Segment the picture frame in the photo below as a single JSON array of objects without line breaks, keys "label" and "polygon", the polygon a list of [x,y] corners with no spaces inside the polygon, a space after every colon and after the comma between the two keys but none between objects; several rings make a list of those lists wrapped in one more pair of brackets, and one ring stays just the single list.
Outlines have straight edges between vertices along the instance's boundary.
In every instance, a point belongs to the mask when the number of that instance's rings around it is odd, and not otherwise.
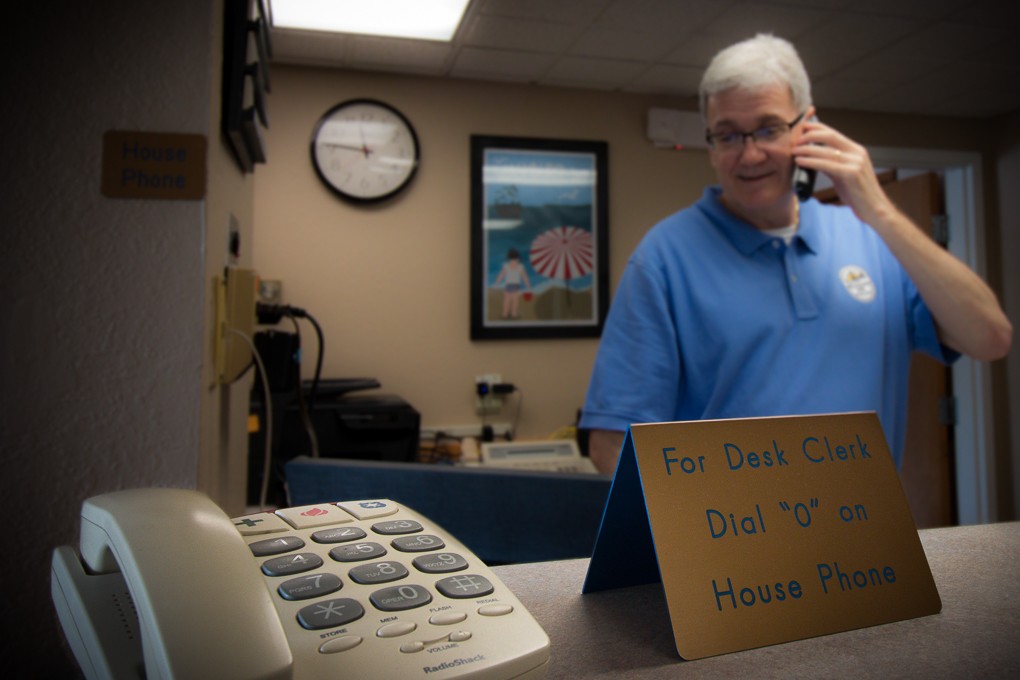
[{"label": "picture frame", "polygon": [[595,141],[471,135],[471,340],[600,337],[608,308],[608,143]]},{"label": "picture frame", "polygon": [[222,81],[221,129],[243,173],[253,173],[257,164],[266,162],[266,146],[262,130],[268,127],[267,95],[271,89],[269,66],[272,50],[265,0],[227,0],[224,4],[224,47]]}]

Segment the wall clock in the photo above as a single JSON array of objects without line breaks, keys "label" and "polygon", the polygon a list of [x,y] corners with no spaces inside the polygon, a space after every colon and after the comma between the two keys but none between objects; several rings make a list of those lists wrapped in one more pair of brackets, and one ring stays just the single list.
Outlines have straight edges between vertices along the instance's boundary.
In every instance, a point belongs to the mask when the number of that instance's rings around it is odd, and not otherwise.
[{"label": "wall clock", "polygon": [[420,150],[417,135],[409,120],[395,108],[382,102],[369,99],[357,99],[341,103],[327,111],[316,124],[311,138],[311,160],[317,175],[328,188],[344,199],[361,203],[376,202],[389,198],[404,189],[412,180],[420,162]]}]

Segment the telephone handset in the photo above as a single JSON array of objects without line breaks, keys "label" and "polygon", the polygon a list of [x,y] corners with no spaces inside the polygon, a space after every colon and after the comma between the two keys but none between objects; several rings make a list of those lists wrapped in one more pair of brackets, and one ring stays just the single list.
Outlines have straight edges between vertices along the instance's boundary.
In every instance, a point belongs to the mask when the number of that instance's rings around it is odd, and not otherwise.
[{"label": "telephone handset", "polygon": [[813,195],[817,172],[813,169],[802,168],[798,166],[794,173],[794,186],[797,197],[801,202],[807,201]]},{"label": "telephone handset", "polygon": [[549,638],[523,605],[470,550],[425,517],[394,501],[381,499],[304,506],[228,519],[209,498],[195,491],[176,489],[142,489],[114,492],[84,501],[79,556],[68,545],[55,549],[52,566],[52,595],[65,635],[86,678],[294,678],[300,680],[327,678],[537,678],[544,674],[549,658]]},{"label": "telephone handset", "polygon": [[[795,164],[793,180],[794,182],[794,188],[797,198],[802,202],[806,201],[813,195],[817,174],[816,170],[801,167]],[[807,120],[810,122],[818,122],[817,116],[812,116]]]}]

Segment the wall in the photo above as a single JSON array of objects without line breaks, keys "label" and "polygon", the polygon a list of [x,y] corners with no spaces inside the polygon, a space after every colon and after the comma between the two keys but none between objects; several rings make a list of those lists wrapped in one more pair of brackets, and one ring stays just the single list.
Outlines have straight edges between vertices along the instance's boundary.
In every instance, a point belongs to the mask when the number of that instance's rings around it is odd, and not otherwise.
[{"label": "wall", "polygon": [[[225,137],[220,134],[223,13],[221,0],[217,0],[213,6],[207,38],[213,49],[206,55],[207,83],[206,133],[209,145],[208,170],[208,187],[202,224],[204,252],[200,282],[202,286],[200,368],[200,451],[196,487],[209,495],[231,516],[243,514],[247,506],[247,480],[248,450],[247,417],[254,374],[248,372],[229,386],[216,383],[214,349],[215,299],[214,278],[222,275],[227,264],[245,268],[252,268],[253,247],[255,175],[266,167],[258,164],[254,173],[242,173]],[[236,260],[228,256],[231,224],[237,227],[241,252]]]},{"label": "wall", "polygon": [[[519,435],[538,438],[573,422],[582,403],[597,339],[474,341],[469,340],[469,135],[478,134],[601,140],[609,141],[609,219],[612,286],[645,228],[698,196],[712,176],[703,152],[680,154],[654,149],[645,136],[645,115],[656,99],[567,90],[360,74],[318,69],[274,67],[271,122],[267,140],[270,164],[256,175],[255,267],[261,277],[282,280],[285,302],[308,310],[321,323],[325,336],[324,376],[371,376],[381,380],[383,391],[400,394],[421,412],[425,426],[479,423],[474,411],[474,375],[497,372],[522,390]],[[309,137],[318,118],[338,102],[357,97],[379,98],[401,110],[414,124],[422,146],[422,165],[409,190],[383,206],[359,207],[342,202],[319,182],[309,160]],[[489,421],[512,421],[516,414],[516,398]],[[310,376],[315,339],[306,342],[306,373]],[[302,337],[313,337],[306,325]]]},{"label": "wall", "polygon": [[[4,294],[0,358],[3,391],[0,424],[3,470],[0,487],[5,502],[7,539],[15,550],[6,568],[2,600],[6,621],[0,658],[13,667],[31,668],[31,677],[71,677],[73,664],[62,645],[50,596],[49,565],[54,546],[77,543],[80,504],[87,496],[127,487],[174,486],[206,489],[227,508],[243,509],[243,495],[220,496],[234,461],[245,461],[245,418],[223,407],[245,402],[248,386],[211,387],[211,271],[224,262],[226,242],[225,214],[232,209],[250,223],[252,182],[230,168],[218,132],[221,3],[117,2],[25,4],[14,9],[9,21],[18,53],[5,59],[2,117],[7,133],[0,221],[4,230],[0,287]],[[108,129],[195,133],[209,138],[208,201],[150,201],[106,199],[99,193],[102,134]]]},{"label": "wall", "polygon": [[[477,133],[609,139],[613,283],[630,250],[651,222],[696,197],[709,175],[703,159],[652,150],[643,135],[646,106],[687,104],[645,97],[280,68],[271,99],[270,164],[259,168],[255,180],[236,171],[218,134],[220,3],[134,2],[111,0],[103,3],[22,4],[7,15],[17,34],[3,77],[0,117],[9,132],[2,177],[0,283],[5,302],[0,330],[0,454],[9,546],[14,546],[1,602],[9,623],[0,645],[0,658],[41,678],[74,677],[50,603],[48,566],[53,546],[76,542],[80,502],[89,495],[130,486],[196,486],[210,492],[230,512],[237,512],[237,466],[243,466],[247,381],[224,389],[211,385],[211,278],[224,264],[227,214],[234,213],[241,223],[245,265],[254,246],[257,270],[284,279],[289,301],[308,308],[326,325],[330,373],[334,375],[378,375],[389,390],[406,395],[434,423],[472,419],[471,380],[476,372],[497,370],[526,389],[521,431],[539,434],[570,420],[583,392],[596,341],[468,342],[468,134]],[[405,109],[423,137],[427,163],[408,195],[381,210],[351,210],[317,187],[307,159],[308,136],[316,118],[334,103],[353,96],[377,96]],[[206,202],[113,201],[99,195],[100,139],[107,128],[203,133],[209,138],[209,184]],[[947,148],[971,148],[976,126],[970,122],[847,116],[874,138],[907,139],[923,147],[915,131],[924,127]],[[1017,122],[1001,154],[1003,232],[1002,263],[1016,261]],[[1017,273],[1003,266],[1011,319],[1020,318]],[[1011,361],[1010,385],[1018,385],[1017,366]],[[1012,436],[1014,462],[1020,437]]]},{"label": "wall", "polygon": [[[1015,189],[1020,186],[1020,113],[998,119],[995,129],[997,139],[1002,140],[994,157],[1001,191],[995,208],[1000,220],[1001,246],[998,252],[1002,274],[1004,292],[1002,302],[1007,315],[1014,324],[1015,338],[1020,335],[1020,272],[1015,265],[1020,259],[1020,194]],[[998,381],[996,397],[997,401],[1007,400],[1007,417],[999,420],[996,435],[1001,451],[1009,451],[1012,455],[1000,457],[998,470],[1000,505],[1003,518],[1020,518],[1020,361],[1015,348],[1007,361],[1004,380]],[[1020,340],[1014,339],[1014,348]]]},{"label": "wall", "polygon": [[[608,140],[609,144],[611,285],[614,289],[630,251],[652,223],[699,197],[703,185],[715,180],[703,151],[675,152],[654,149],[644,135],[648,107],[693,108],[693,101],[622,94],[281,66],[274,68],[272,125],[267,138],[272,162],[256,177],[256,269],[264,278],[283,279],[285,301],[312,312],[326,332],[325,376],[371,375],[380,379],[386,390],[401,394],[421,412],[426,427],[477,422],[473,412],[473,376],[495,371],[524,390],[519,435],[538,438],[572,421],[584,395],[597,340],[521,341],[469,341],[469,135],[479,134]],[[351,207],[326,190],[314,174],[309,159],[309,140],[315,122],[327,109],[344,100],[363,97],[382,99],[404,112],[415,125],[423,148],[422,168],[409,191],[377,208]],[[863,143],[876,146],[984,150],[988,126],[943,118],[823,111],[823,118]],[[994,252],[998,225],[989,223],[990,252]],[[995,197],[994,167],[989,166],[986,181]],[[513,419],[513,404],[496,420]]]}]

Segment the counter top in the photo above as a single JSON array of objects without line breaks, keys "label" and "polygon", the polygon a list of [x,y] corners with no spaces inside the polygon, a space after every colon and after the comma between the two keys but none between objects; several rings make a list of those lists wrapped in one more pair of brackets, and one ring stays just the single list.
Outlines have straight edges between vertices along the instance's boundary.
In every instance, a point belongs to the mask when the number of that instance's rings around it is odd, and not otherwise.
[{"label": "counter top", "polygon": [[677,655],[661,583],[581,595],[589,559],[581,559],[500,566],[493,570],[529,609],[551,638],[551,660],[546,678],[771,678],[814,677],[837,678],[905,678],[1020,677],[1020,522],[921,530],[919,535],[943,604],[941,614],[686,662]]}]

